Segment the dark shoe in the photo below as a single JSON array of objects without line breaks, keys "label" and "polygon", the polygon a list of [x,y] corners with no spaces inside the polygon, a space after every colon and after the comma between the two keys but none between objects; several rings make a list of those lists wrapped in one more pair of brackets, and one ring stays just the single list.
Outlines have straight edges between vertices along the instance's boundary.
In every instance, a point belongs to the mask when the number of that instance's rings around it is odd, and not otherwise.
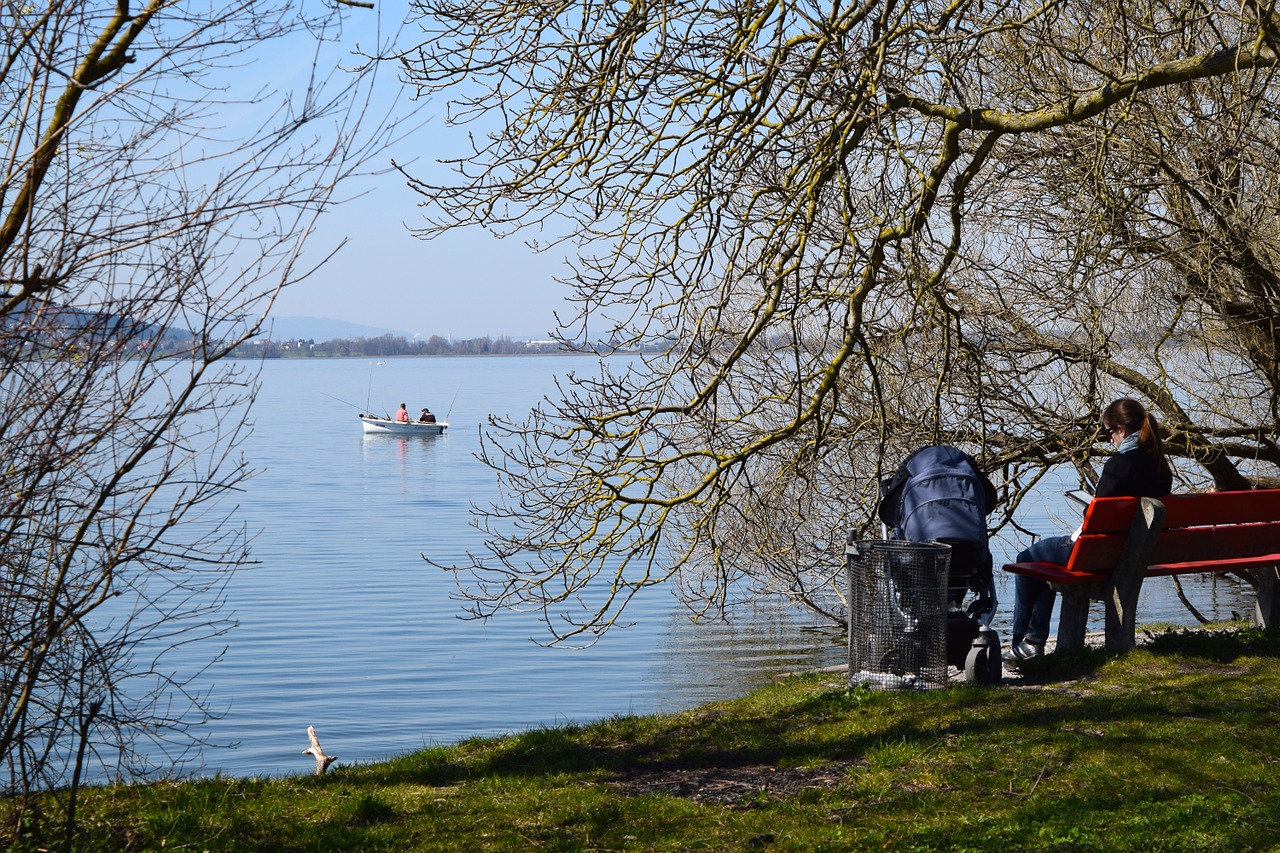
[{"label": "dark shoe", "polygon": [[1030,660],[1029,659],[1043,656],[1044,652],[1044,644],[1031,641],[1024,640],[1012,646],[1011,649],[1013,656],[1020,661]]}]

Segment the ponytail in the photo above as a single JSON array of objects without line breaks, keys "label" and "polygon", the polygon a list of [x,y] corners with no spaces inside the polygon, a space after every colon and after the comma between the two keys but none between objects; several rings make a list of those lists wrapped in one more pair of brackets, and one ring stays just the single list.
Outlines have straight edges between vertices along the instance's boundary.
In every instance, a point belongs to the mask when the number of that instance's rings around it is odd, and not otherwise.
[{"label": "ponytail", "polygon": [[1138,436],[1139,448],[1148,455],[1155,464],[1158,471],[1162,474],[1170,472],[1157,420],[1150,412],[1144,412],[1144,418]]}]

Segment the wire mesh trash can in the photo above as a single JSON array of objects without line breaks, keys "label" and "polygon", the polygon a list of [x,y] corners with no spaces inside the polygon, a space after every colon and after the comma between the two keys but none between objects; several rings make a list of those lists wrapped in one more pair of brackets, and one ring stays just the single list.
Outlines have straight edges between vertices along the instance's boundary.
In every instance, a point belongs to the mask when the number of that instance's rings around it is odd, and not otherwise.
[{"label": "wire mesh trash can", "polygon": [[948,578],[951,546],[942,543],[889,540],[855,540],[851,534],[846,546],[846,567],[849,608],[849,669],[851,686],[867,685],[875,689],[923,689],[946,686],[948,677],[947,644]]}]

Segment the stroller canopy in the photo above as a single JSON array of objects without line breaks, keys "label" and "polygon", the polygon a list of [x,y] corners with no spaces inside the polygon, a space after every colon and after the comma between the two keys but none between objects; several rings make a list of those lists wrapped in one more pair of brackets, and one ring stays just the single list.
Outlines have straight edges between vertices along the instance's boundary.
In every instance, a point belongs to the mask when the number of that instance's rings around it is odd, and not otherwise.
[{"label": "stroller canopy", "polygon": [[[880,520],[895,531],[895,538],[914,541],[936,540],[951,543],[973,543],[973,557],[985,564],[988,558],[986,518],[995,507],[997,497],[994,487],[971,456],[952,446],[929,446],[916,451],[903,462],[896,473],[881,483]],[[981,571],[986,566],[972,566],[971,570]]]}]

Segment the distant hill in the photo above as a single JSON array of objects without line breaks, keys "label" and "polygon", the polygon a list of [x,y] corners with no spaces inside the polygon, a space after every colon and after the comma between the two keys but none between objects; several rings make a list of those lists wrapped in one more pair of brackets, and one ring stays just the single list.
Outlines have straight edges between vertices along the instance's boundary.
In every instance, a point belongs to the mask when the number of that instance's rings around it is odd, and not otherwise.
[{"label": "distant hill", "polygon": [[267,329],[274,340],[313,340],[319,343],[335,339],[373,338],[388,334],[412,339],[412,333],[394,329],[367,326],[340,320],[324,318],[286,316],[278,316],[269,318]]},{"label": "distant hill", "polygon": [[[7,328],[29,327],[25,337],[44,346],[62,346],[79,334],[89,336],[84,340],[95,339],[105,341],[115,338],[140,343],[145,339],[150,339],[146,346],[184,345],[192,339],[191,333],[185,330],[166,328],[153,323],[142,322],[123,315],[66,305],[49,300],[35,298],[22,301],[13,313],[0,319],[0,326]],[[0,292],[0,298],[9,299],[11,294]]]}]

